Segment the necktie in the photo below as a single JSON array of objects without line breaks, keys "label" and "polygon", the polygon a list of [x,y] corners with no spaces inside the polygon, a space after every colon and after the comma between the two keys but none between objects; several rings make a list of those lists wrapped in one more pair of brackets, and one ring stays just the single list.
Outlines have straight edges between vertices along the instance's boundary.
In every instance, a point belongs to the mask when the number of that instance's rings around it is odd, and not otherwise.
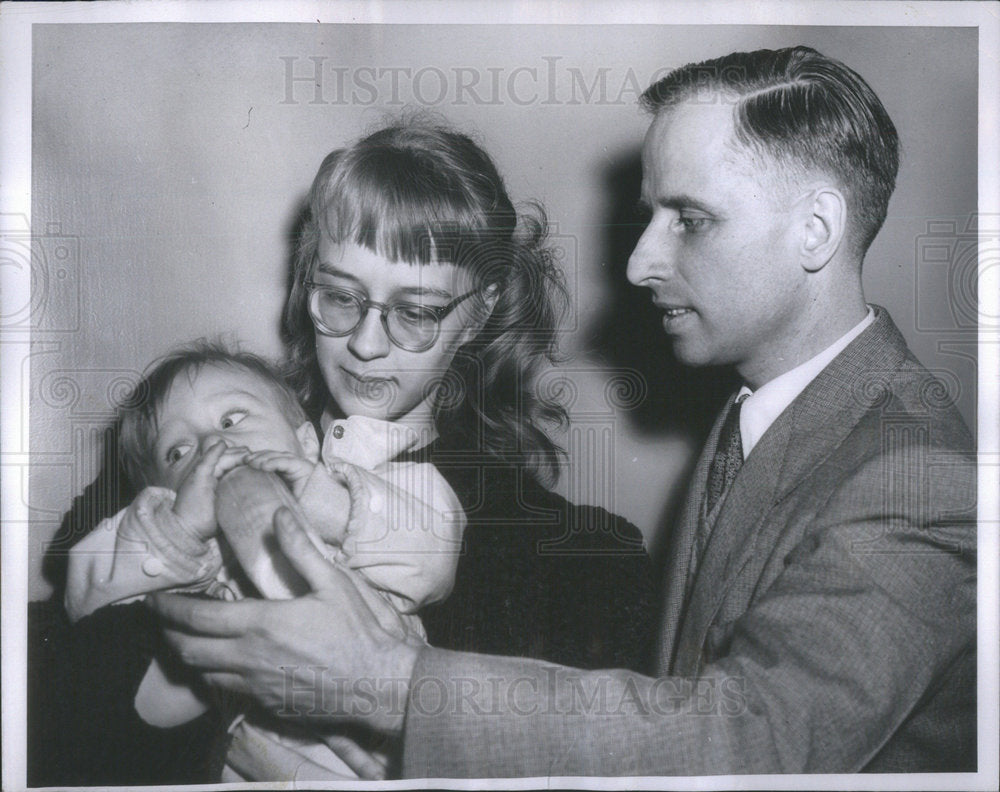
[{"label": "necktie", "polygon": [[743,461],[742,444],[739,423],[742,402],[748,394],[745,394],[731,405],[723,423],[710,467],[705,496],[705,515],[700,519],[692,548],[690,570],[686,588],[686,598],[690,598],[697,570],[706,549],[714,524],[713,510],[734,479]]},{"label": "necktie", "polygon": [[743,462],[742,441],[740,430],[740,415],[742,402],[746,394],[731,405],[721,430],[715,452],[710,466],[706,494],[706,515],[710,514],[734,480]]}]

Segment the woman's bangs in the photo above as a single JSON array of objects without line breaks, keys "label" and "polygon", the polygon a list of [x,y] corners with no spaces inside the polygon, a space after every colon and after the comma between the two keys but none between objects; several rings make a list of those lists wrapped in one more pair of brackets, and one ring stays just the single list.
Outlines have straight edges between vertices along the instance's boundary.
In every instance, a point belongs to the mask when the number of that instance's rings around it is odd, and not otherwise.
[{"label": "woman's bangs", "polygon": [[478,239],[485,230],[486,222],[469,204],[463,192],[431,171],[417,167],[406,157],[394,156],[351,163],[328,184],[321,215],[324,231],[336,242],[352,241],[395,262],[460,264],[461,251],[468,243]]}]

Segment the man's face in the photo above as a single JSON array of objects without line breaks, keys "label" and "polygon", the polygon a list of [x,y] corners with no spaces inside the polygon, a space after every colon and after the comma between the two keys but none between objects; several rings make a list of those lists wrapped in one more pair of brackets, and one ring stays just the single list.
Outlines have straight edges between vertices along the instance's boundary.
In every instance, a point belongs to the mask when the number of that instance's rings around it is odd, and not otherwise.
[{"label": "man's face", "polygon": [[808,304],[796,251],[802,238],[795,233],[792,208],[798,198],[780,179],[763,171],[770,163],[757,158],[734,139],[731,103],[722,98],[711,104],[683,104],[660,112],[647,132],[642,153],[642,203],[651,211],[651,219],[629,260],[628,277],[633,284],[651,288],[654,303],[664,312],[663,325],[681,362],[692,366],[732,364],[754,388],[771,377],[795,339],[795,319]]}]

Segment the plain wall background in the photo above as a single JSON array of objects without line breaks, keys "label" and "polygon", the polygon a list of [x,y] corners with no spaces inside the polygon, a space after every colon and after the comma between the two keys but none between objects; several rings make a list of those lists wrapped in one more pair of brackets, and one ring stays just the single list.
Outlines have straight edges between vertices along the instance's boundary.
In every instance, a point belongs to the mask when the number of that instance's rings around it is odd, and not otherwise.
[{"label": "plain wall background", "polygon": [[[534,198],[546,205],[574,299],[562,347],[572,358],[544,382],[573,396],[570,460],[559,489],[575,500],[598,503],[635,521],[655,548],[663,544],[659,526],[729,380],[722,374],[677,369],[647,294],[624,283],[626,257],[637,232],[627,211],[638,197],[638,149],[648,121],[635,104],[637,94],[662,70],[736,50],[806,44],[847,63],[869,82],[887,107],[903,139],[904,159],[888,220],[865,261],[867,299],[887,307],[919,358],[942,376],[971,426],[975,420],[975,251],[966,227],[977,206],[977,42],[975,29],[595,26],[486,26],[242,24],[36,25],[34,36],[32,216],[39,265],[33,282],[34,344],[31,360],[31,598],[51,591],[40,572],[42,554],[67,508],[99,471],[103,433],[120,398],[154,357],[193,338],[224,333],[264,355],[280,356],[278,321],[285,294],[289,235],[302,198],[323,156],[405,109],[431,109],[476,137],[495,158],[515,201]],[[311,75],[319,63],[322,84],[285,79]]]}]

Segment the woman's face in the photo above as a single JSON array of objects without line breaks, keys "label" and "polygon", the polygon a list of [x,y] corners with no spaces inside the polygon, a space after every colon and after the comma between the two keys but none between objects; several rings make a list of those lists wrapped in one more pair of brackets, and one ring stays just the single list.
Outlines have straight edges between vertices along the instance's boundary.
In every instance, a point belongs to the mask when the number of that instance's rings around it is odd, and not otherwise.
[{"label": "woman's face", "polygon": [[[319,365],[330,395],[346,416],[360,415],[392,421],[408,414],[419,415],[433,408],[433,386],[447,370],[458,348],[473,338],[478,328],[472,315],[474,298],[462,302],[441,320],[440,333],[434,345],[422,352],[411,352],[397,346],[387,337],[378,308],[370,308],[353,334],[336,337],[316,332],[316,351]],[[379,303],[408,302],[434,307],[443,306],[474,288],[473,280],[466,271],[447,263],[422,265],[391,261],[375,252],[351,242],[335,243],[324,234],[321,238],[312,280],[320,284],[334,286]]]}]

